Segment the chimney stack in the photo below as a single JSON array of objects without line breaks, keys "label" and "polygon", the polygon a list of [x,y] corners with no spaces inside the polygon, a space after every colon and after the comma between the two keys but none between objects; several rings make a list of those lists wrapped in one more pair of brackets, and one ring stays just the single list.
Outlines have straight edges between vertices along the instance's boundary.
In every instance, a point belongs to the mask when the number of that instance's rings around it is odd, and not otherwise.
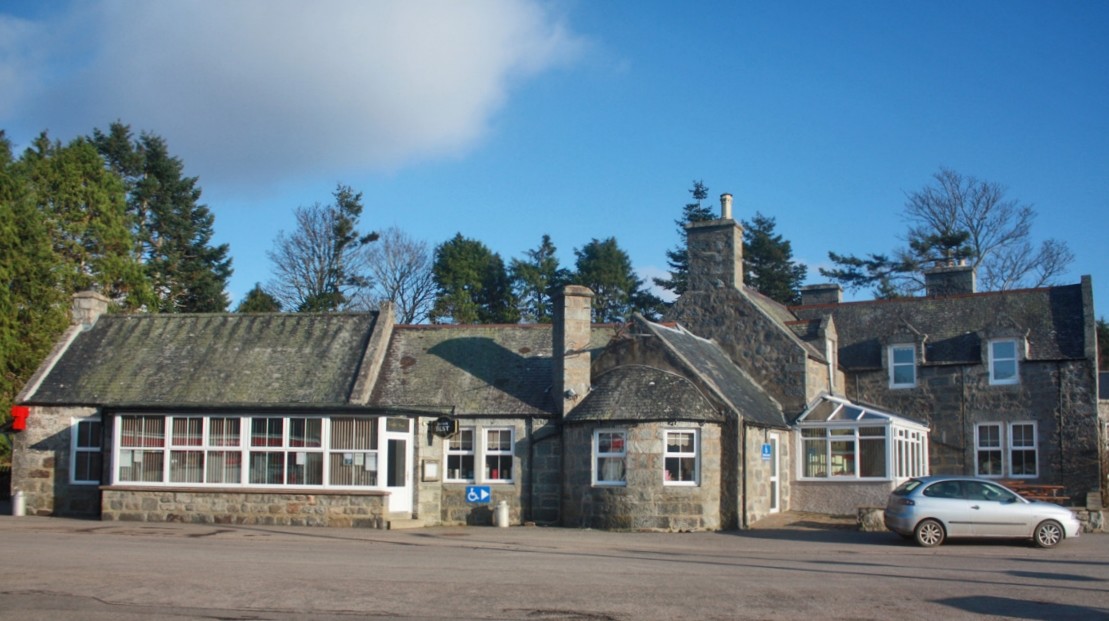
[{"label": "chimney stack", "polygon": [[90,327],[94,324],[99,316],[107,312],[110,300],[99,293],[92,291],[82,291],[73,295],[71,311],[71,323],[76,326]]},{"label": "chimney stack", "polygon": [[568,285],[555,297],[553,313],[553,397],[558,415],[564,416],[573,409],[588,392],[591,385],[591,355],[589,348],[591,337],[591,308],[594,294],[588,287]]},{"label": "chimney stack", "polygon": [[831,283],[810,285],[801,287],[801,306],[813,305],[838,304],[842,302],[842,296],[843,292],[842,288],[839,284]]},{"label": "chimney stack", "polygon": [[964,264],[958,265],[949,265],[936,267],[924,272],[926,293],[929,297],[976,293],[976,274],[973,266]]},{"label": "chimney stack", "polygon": [[728,220],[732,220],[732,206],[733,198],[730,193],[725,193],[720,195],[721,209],[721,219]]}]

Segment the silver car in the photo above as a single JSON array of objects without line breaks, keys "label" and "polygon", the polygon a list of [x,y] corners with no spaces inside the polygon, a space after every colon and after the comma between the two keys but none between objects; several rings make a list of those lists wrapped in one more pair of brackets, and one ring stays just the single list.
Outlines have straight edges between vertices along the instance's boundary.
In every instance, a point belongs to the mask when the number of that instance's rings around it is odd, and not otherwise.
[{"label": "silver car", "polygon": [[948,537],[1030,538],[1036,546],[1046,548],[1053,547],[1065,538],[1079,537],[1081,525],[1070,510],[1055,504],[1028,500],[996,482],[969,477],[947,476],[930,476],[909,479],[891,493],[884,514],[884,521],[887,528],[907,538],[914,538],[919,545],[926,547],[938,546]]}]

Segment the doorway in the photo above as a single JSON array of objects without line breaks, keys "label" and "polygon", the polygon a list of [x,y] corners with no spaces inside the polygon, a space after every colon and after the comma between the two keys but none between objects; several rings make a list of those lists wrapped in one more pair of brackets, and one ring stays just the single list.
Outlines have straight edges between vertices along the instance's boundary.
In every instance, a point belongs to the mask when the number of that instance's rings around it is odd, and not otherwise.
[{"label": "doorway", "polygon": [[406,418],[387,418],[385,435],[387,458],[385,466],[385,482],[389,493],[388,510],[392,513],[412,513],[412,478],[409,471],[412,462],[411,449],[411,420]]},{"label": "doorway", "polygon": [[768,442],[770,449],[770,502],[769,513],[778,513],[781,509],[781,501],[780,496],[781,492],[780,475],[780,434],[777,432],[771,432],[768,437]]}]

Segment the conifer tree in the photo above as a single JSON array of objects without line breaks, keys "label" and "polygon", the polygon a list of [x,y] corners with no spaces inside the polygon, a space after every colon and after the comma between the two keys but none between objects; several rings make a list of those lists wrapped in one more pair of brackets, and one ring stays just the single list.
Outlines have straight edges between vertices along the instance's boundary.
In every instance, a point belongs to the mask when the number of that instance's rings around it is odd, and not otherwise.
[{"label": "conifer tree", "polygon": [[594,292],[593,309],[593,320],[600,323],[626,321],[633,312],[639,312],[649,319],[657,318],[663,305],[661,300],[643,288],[644,283],[634,272],[629,256],[618,245],[614,237],[602,241],[594,239],[580,249],[575,249],[576,261],[576,270],[572,277],[573,283],[588,287]]},{"label": "conifer tree", "polygon": [[775,232],[776,220],[757,212],[751,221],[744,221],[743,241],[744,247],[743,256],[744,282],[764,295],[786,305],[800,303],[800,288],[805,278],[807,270],[805,265],[793,261],[791,243]]},{"label": "conifer tree", "polygon": [[510,271],[514,292],[520,304],[520,314],[524,321],[539,323],[547,323],[551,322],[553,294],[569,280],[570,272],[560,267],[556,254],[556,249],[549,235],[544,234],[537,249],[526,251],[526,260],[512,259],[510,266]]},{"label": "conifer tree", "polygon": [[220,312],[226,310],[229,302],[225,290],[232,271],[228,245],[213,245],[214,218],[207,206],[199,203],[201,192],[196,177],[185,177],[183,162],[170,154],[165,139],[145,131],[134,141],[129,127],[117,122],[111,125],[107,134],[94,130],[92,139],[110,169],[123,179],[128,191],[128,210],[134,223],[135,253],[143,261],[157,297],[156,310],[163,312]]},{"label": "conifer tree", "polygon": [[436,248],[433,270],[438,292],[430,318],[433,322],[458,324],[479,323],[515,323],[520,319],[504,263],[499,254],[493,253],[481,242],[463,237],[459,232],[455,237]]},{"label": "conifer tree", "polygon": [[680,240],[677,246],[666,252],[667,260],[670,271],[670,276],[666,278],[654,278],[653,282],[657,286],[670,291],[679,297],[686,291],[688,272],[687,241],[686,226],[692,223],[716,219],[711,207],[702,203],[708,196],[708,187],[704,185],[703,181],[693,181],[693,186],[689,191],[693,199],[692,203],[687,203],[683,208],[682,217],[674,221]]}]

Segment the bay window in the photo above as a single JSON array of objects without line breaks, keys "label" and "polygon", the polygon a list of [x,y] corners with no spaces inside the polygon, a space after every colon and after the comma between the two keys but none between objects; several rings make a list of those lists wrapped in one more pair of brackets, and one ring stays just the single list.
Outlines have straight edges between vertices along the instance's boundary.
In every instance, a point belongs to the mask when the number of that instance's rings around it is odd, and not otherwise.
[{"label": "bay window", "polygon": [[378,438],[381,419],[364,417],[260,416],[195,416],[120,415],[116,423],[117,446],[112,477],[113,483],[239,486],[373,487],[378,485]]}]

